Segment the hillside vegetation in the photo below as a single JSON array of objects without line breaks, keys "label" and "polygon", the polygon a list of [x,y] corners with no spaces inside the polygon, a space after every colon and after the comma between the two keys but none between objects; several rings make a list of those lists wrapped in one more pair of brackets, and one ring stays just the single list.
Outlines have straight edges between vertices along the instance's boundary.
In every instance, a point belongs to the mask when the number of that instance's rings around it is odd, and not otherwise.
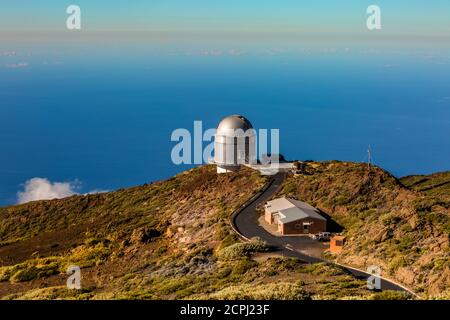
[{"label": "hillside vegetation", "polygon": [[309,162],[304,173],[289,177],[284,183],[281,194],[297,198],[310,203],[329,215],[344,228],[347,241],[343,253],[336,258],[339,262],[365,269],[370,265],[381,265],[383,275],[395,279],[426,297],[450,298],[450,257],[449,244],[450,222],[450,173],[440,173],[428,176],[410,176],[399,180],[380,168],[374,167],[368,169],[367,165],[334,161],[321,163]]},{"label": "hillside vegetation", "polygon": [[[40,201],[0,209],[0,297],[7,299],[266,299],[318,299],[379,298],[383,295],[367,292],[365,282],[351,277],[338,267],[322,264],[308,265],[295,260],[273,256],[258,238],[247,244],[241,243],[227,224],[231,213],[265,185],[267,179],[246,167],[237,173],[217,175],[213,166],[203,166],[180,174],[166,181],[96,195],[76,196],[60,200]],[[81,266],[82,290],[69,290],[64,287],[67,277],[65,273],[69,265]],[[406,298],[394,293],[393,298]]]},{"label": "hillside vegetation", "polygon": [[423,193],[430,197],[440,198],[448,203],[450,200],[450,172],[442,172],[429,175],[420,175],[408,176],[400,179],[401,183],[407,187],[412,189]]}]

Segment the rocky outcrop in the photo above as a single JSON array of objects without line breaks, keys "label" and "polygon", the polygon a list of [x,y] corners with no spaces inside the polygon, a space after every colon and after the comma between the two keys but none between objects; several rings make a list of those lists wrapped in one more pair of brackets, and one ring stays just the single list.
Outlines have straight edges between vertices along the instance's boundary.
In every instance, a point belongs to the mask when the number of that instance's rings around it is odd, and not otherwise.
[{"label": "rocky outcrop", "polygon": [[[449,237],[450,227],[450,188],[447,193],[442,188],[448,185],[441,181],[447,176],[450,182],[450,174],[438,174],[440,184],[436,184],[430,179],[422,177],[420,181],[427,181],[427,185],[438,185],[439,191],[433,192],[428,186],[425,192],[408,188],[400,181],[382,169],[375,167],[368,169],[367,165],[344,162],[326,162],[324,163],[309,163],[315,169],[309,174],[292,176],[285,181],[282,193],[313,204],[329,215],[345,229],[344,233],[347,237],[345,248],[338,258],[341,262],[361,268],[366,268],[371,264],[379,264],[384,274],[406,285],[422,295],[437,295],[450,289],[450,282],[448,277],[450,265]],[[413,177],[408,177],[408,181],[414,181]]]}]

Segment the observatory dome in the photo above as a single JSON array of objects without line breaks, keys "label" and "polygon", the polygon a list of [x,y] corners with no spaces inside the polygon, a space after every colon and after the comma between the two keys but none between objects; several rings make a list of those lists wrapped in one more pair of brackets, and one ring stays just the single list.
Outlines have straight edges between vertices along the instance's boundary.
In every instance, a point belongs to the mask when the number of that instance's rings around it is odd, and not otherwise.
[{"label": "observatory dome", "polygon": [[217,164],[217,173],[224,173],[237,170],[243,164],[248,164],[256,162],[256,134],[250,121],[241,115],[232,115],[223,119],[219,124],[216,132],[215,141],[215,150],[214,162]]},{"label": "observatory dome", "polygon": [[217,130],[217,134],[220,135],[225,133],[230,130],[234,130],[241,129],[244,131],[246,131],[253,128],[253,127],[249,120],[244,117],[240,115],[232,115],[223,119],[219,124]]}]

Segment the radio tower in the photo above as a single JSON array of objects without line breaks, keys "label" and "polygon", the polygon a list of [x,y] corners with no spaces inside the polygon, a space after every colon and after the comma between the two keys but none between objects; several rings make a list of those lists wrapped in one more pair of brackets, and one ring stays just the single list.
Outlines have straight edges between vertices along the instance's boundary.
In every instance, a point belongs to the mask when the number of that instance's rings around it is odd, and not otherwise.
[{"label": "radio tower", "polygon": [[368,147],[367,153],[368,151],[368,169],[370,170],[371,165],[373,161],[372,158],[372,151],[370,145]]}]

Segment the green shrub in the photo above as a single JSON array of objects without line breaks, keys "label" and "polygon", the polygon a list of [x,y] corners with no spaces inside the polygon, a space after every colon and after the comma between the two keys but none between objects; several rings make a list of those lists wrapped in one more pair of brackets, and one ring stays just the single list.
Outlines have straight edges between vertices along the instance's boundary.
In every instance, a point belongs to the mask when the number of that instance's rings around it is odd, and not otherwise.
[{"label": "green shrub", "polygon": [[218,240],[222,240],[227,237],[230,233],[230,229],[226,223],[222,222],[217,224],[216,223],[215,232],[215,239]]},{"label": "green shrub", "polygon": [[300,283],[293,283],[281,282],[279,283],[274,283],[259,285],[244,284],[242,285],[228,287],[216,293],[210,295],[207,298],[221,300],[311,300],[310,294],[303,289]]},{"label": "green shrub", "polygon": [[416,241],[415,237],[408,235],[403,237],[398,241],[397,245],[401,252],[402,251],[406,251],[412,248]]},{"label": "green shrub", "polygon": [[283,188],[282,193],[287,195],[288,196],[296,196],[296,195],[298,188],[296,183],[295,180],[290,180],[286,182]]},{"label": "green shrub", "polygon": [[218,214],[219,218],[224,219],[225,219],[229,216],[226,204],[223,198],[221,198],[217,200],[217,204]]},{"label": "green shrub", "polygon": [[383,216],[381,220],[384,226],[390,226],[395,225],[402,220],[401,219],[401,218],[397,216],[392,213],[388,213]]},{"label": "green shrub", "polygon": [[406,261],[404,257],[402,256],[395,256],[390,262],[388,266],[389,273],[392,274],[398,269],[398,268],[403,267],[406,265]]},{"label": "green shrub", "polygon": [[0,270],[0,281],[10,281],[13,283],[28,281],[56,274],[58,274],[59,264],[60,258],[45,258],[43,259],[35,259],[13,266],[5,267]]},{"label": "green shrub", "polygon": [[232,272],[234,275],[240,275],[244,274],[258,264],[257,263],[257,262],[253,260],[249,259],[241,259],[243,260],[239,260],[233,267]]},{"label": "green shrub", "polygon": [[405,223],[401,228],[402,231],[406,232],[406,233],[414,231],[413,230],[413,229],[409,223]]},{"label": "green shrub", "polygon": [[344,205],[350,202],[351,200],[351,198],[346,195],[340,195],[334,198],[334,204],[337,205]]},{"label": "green shrub", "polygon": [[355,280],[351,280],[353,281],[345,281],[340,283],[340,287],[343,289],[358,288],[362,287],[361,286],[361,281]]},{"label": "green shrub", "polygon": [[101,242],[94,245],[96,246],[91,247],[83,245],[76,248],[72,250],[70,256],[66,259],[65,263],[61,264],[60,271],[65,272],[67,267],[72,264],[78,265],[80,268],[86,267],[90,267],[102,263],[111,253],[110,248],[106,246]]},{"label": "green shrub", "polygon": [[30,267],[25,269],[22,269],[15,273],[10,279],[11,282],[14,283],[28,281],[38,278],[38,273],[37,269],[33,266]]},{"label": "green shrub", "polygon": [[225,266],[217,271],[215,275],[216,275],[217,279],[221,279],[226,278],[232,273],[232,268],[228,266]]},{"label": "green shrub", "polygon": [[1,267],[0,270],[0,282],[8,281],[16,272],[20,270],[20,265],[14,265],[16,266],[11,266]]},{"label": "green shrub", "polygon": [[385,291],[375,293],[369,297],[369,300],[407,300],[411,299],[411,295],[407,293],[399,291],[387,290]]},{"label": "green shrub", "polygon": [[252,238],[250,242],[242,243],[236,243],[224,248],[219,251],[219,258],[223,260],[236,260],[248,257],[252,254],[258,252],[263,252],[268,251],[268,247],[265,242],[258,238]]},{"label": "green shrub", "polygon": [[164,254],[166,251],[167,253],[167,247],[165,246],[160,246],[155,252],[156,255],[158,256]]},{"label": "green shrub", "polygon": [[234,234],[229,234],[222,240],[219,246],[219,250],[237,243],[239,240],[239,238]]}]

